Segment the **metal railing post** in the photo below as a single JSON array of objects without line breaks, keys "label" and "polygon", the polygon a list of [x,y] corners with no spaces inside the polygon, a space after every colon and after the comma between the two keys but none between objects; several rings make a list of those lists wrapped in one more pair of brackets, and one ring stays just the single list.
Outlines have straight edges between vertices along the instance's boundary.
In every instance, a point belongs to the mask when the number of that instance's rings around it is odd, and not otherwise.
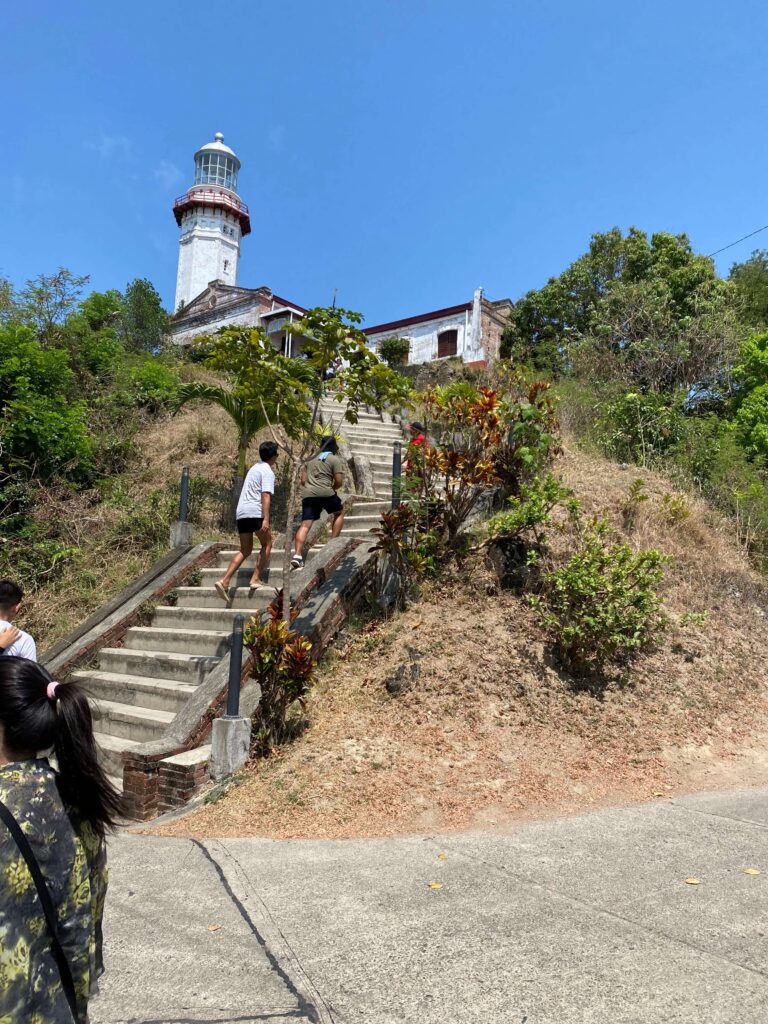
[{"label": "metal railing post", "polygon": [[226,714],[222,717],[228,719],[239,718],[240,692],[242,669],[243,636],[245,616],[241,614],[237,614],[234,619],[234,626],[232,635],[230,655]]},{"label": "metal railing post", "polygon": [[401,485],[402,463],[402,443],[399,441],[394,442],[393,455],[392,499],[392,509],[399,507],[401,500]]},{"label": "metal railing post", "polygon": [[189,488],[189,466],[184,466],[182,471],[180,492],[179,515],[179,522],[186,522],[188,514]]}]

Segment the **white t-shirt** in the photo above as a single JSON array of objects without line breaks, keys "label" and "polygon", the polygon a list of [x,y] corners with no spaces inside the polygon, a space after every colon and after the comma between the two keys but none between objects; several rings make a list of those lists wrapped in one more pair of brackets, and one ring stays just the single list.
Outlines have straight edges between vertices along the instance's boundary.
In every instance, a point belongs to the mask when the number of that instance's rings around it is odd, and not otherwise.
[{"label": "white t-shirt", "polygon": [[[4,651],[0,651],[0,656],[6,656],[23,657],[33,661],[37,661],[36,646],[32,637],[24,631],[20,631],[20,637]],[[12,627],[11,624],[5,620],[0,619],[0,632]]]},{"label": "white t-shirt", "polygon": [[262,492],[274,493],[275,476],[271,467],[265,462],[260,462],[252,466],[246,476],[236,510],[236,519],[263,517]]}]

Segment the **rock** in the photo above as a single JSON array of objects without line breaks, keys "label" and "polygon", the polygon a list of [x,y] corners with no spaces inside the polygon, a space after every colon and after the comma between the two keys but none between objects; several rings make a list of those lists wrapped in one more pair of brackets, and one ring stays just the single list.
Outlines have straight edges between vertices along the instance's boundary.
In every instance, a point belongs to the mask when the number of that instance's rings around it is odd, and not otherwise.
[{"label": "rock", "polygon": [[528,565],[528,557],[531,549],[521,538],[497,538],[488,547],[488,556],[501,585],[513,589],[523,589],[529,582],[537,567]]},{"label": "rock", "polygon": [[370,461],[367,457],[360,455],[352,455],[348,461],[349,466],[354,483],[355,493],[359,495],[363,495],[374,496],[376,492],[373,472]]},{"label": "rock", "polygon": [[398,696],[410,690],[420,677],[420,669],[421,653],[406,645],[406,650],[408,657],[408,661],[403,661],[385,681],[385,686],[389,695]]}]

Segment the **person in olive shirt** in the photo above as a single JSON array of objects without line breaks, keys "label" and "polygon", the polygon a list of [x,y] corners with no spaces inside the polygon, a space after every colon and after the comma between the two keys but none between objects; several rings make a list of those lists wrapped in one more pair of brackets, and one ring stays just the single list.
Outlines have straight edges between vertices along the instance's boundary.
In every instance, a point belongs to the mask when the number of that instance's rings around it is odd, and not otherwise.
[{"label": "person in olive shirt", "polygon": [[294,539],[294,553],[291,563],[291,570],[303,568],[304,562],[302,551],[312,524],[326,511],[331,518],[331,538],[338,537],[343,525],[345,514],[342,502],[337,492],[342,487],[346,465],[338,453],[338,444],[333,437],[324,437],[322,443],[320,453],[302,468],[300,481],[302,502],[301,522]]}]

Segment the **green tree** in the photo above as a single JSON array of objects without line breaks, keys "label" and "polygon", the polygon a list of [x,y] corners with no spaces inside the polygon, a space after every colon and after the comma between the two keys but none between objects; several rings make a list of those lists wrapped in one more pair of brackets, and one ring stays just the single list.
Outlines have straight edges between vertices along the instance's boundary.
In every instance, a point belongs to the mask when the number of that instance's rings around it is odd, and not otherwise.
[{"label": "green tree", "polygon": [[129,283],[126,289],[123,306],[123,312],[120,327],[120,335],[128,351],[145,352],[156,352],[161,346],[168,331],[168,316],[162,306],[162,302],[158,293],[152,284],[147,279],[136,279]]},{"label": "green tree", "polygon": [[15,298],[16,314],[20,322],[32,325],[36,329],[39,339],[47,344],[56,344],[61,338],[61,328],[67,317],[76,307],[83,289],[90,279],[88,275],[78,276],[65,268],[60,268],[54,275],[40,275],[36,278],[29,280]]},{"label": "green tree", "polygon": [[[687,360],[689,368],[712,353],[718,368],[722,349],[731,346],[736,298],[734,284],[718,279],[711,259],[694,253],[687,236],[657,233],[650,237],[633,227],[624,236],[618,228],[592,236],[589,249],[558,277],[553,278],[541,289],[529,292],[516,304],[502,342],[502,353],[514,361],[527,363],[554,376],[573,370],[574,350],[601,333],[614,352],[622,353],[628,339],[634,345],[633,352],[647,358],[652,349],[667,346],[673,351],[659,354],[659,362],[668,364],[677,357],[677,348],[696,348],[700,328],[705,328],[706,342],[701,347],[705,356],[697,360],[695,351]],[[671,343],[666,340],[669,324],[675,325]],[[644,349],[640,354],[638,341],[643,339]]]},{"label": "green tree", "polygon": [[741,314],[745,322],[752,328],[768,327],[768,250],[755,250],[746,261],[732,264],[728,279],[733,282],[741,302]]}]

